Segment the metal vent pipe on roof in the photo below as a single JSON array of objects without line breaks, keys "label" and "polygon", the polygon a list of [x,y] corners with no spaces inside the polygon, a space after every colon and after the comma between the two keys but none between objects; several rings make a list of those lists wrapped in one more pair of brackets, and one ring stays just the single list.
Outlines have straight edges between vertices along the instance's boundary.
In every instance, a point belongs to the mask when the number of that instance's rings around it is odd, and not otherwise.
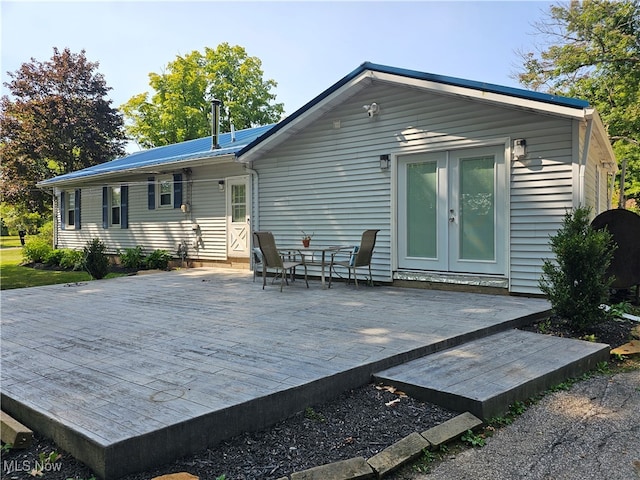
[{"label": "metal vent pipe on roof", "polygon": [[219,144],[220,114],[220,106],[222,102],[214,98],[211,103],[212,105],[212,150],[221,148]]}]

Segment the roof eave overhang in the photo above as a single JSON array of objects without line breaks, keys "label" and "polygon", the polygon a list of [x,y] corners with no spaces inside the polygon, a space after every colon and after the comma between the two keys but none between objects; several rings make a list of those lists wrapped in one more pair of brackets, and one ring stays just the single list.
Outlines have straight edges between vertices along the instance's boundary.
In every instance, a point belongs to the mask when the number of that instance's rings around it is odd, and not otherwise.
[{"label": "roof eave overhang", "polygon": [[483,102],[531,111],[538,113],[581,120],[585,120],[585,107],[570,106],[539,100],[531,99],[475,88],[445,83],[371,69],[366,69],[332,91],[332,87],[292,114],[290,118],[284,120],[269,133],[265,139],[257,141],[238,153],[238,160],[243,163],[250,163],[283,142],[341,102],[355,94],[375,81],[385,82],[396,85],[402,85],[450,96],[463,97]]},{"label": "roof eave overhang", "polygon": [[166,173],[180,169],[234,162],[236,153],[232,152],[222,155],[210,155],[186,158],[165,163],[159,163],[102,173],[98,173],[84,176],[78,176],[67,179],[56,180],[57,177],[37,183],[36,186],[41,189],[63,188],[71,186],[103,184],[115,179],[134,174],[141,175],[146,175]]},{"label": "roof eave overhang", "polygon": [[596,110],[592,108],[585,109],[585,120],[593,122],[592,135],[603,149],[608,158],[602,160],[602,164],[607,171],[614,174],[618,171],[618,167],[615,154],[612,147],[606,128],[600,116]]}]

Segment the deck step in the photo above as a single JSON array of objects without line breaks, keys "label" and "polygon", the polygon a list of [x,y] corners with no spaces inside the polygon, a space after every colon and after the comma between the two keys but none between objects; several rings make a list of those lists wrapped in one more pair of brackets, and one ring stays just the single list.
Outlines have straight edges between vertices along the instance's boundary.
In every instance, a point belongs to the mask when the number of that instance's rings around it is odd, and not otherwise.
[{"label": "deck step", "polygon": [[437,404],[455,411],[467,411],[484,420],[506,413],[510,405],[517,401],[522,401],[566,380],[579,375],[595,367],[598,362],[609,360],[609,345],[557,337],[518,330],[507,330],[420,358],[380,372],[374,375],[375,381],[395,386],[415,398]]}]

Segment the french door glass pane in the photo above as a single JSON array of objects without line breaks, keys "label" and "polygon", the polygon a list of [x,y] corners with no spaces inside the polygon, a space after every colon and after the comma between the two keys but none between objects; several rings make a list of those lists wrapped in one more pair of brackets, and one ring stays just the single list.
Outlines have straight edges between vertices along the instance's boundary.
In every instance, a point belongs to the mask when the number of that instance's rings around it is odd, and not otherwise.
[{"label": "french door glass pane", "polygon": [[484,157],[464,158],[460,160],[460,228],[459,232],[460,238],[460,259],[471,260],[495,260],[495,183],[494,167],[495,163],[493,155]]},{"label": "french door glass pane", "polygon": [[432,258],[437,258],[437,166],[436,162],[407,163],[406,172],[407,183],[406,187],[407,231],[407,255],[411,257]]}]

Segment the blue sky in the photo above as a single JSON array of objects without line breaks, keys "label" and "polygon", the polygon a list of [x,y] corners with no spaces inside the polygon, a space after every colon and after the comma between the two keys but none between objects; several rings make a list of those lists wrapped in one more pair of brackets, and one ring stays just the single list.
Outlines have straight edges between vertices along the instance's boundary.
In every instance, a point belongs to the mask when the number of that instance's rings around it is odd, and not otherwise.
[{"label": "blue sky", "polygon": [[78,52],[85,48],[87,58],[100,64],[98,71],[105,76],[113,103],[117,107],[136,94],[149,91],[148,73],[161,72],[167,63],[194,50],[204,51],[205,45],[213,48],[223,42],[244,47],[249,55],[261,58],[265,78],[277,81],[276,101],[284,103],[286,113],[291,113],[365,61],[508,86],[519,86],[511,76],[519,65],[518,50],[532,50],[539,40],[533,34],[532,23],[541,19],[550,8],[551,2],[516,1],[504,2],[481,1],[341,2],[299,1],[220,2],[124,1],[10,2],[2,0],[0,4],[1,26],[1,70],[4,83],[7,71],[15,71],[32,57],[40,61],[51,59],[54,47]]}]

